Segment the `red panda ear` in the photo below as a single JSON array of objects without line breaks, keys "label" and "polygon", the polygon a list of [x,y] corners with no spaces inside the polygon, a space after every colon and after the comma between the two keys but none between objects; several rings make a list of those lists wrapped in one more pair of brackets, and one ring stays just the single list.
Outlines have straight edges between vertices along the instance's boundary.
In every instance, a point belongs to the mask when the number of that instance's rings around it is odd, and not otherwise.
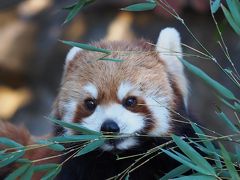
[{"label": "red panda ear", "polygon": [[183,96],[185,105],[187,105],[188,88],[187,83],[188,85],[187,80],[184,73],[183,65],[179,59],[180,58],[182,58],[182,49],[181,45],[180,36],[177,30],[173,28],[166,28],[161,31],[156,45],[156,49],[159,53],[159,55],[161,59],[165,63],[167,67],[167,71],[171,74],[174,79],[173,79],[176,83],[181,91]]},{"label": "red panda ear", "polygon": [[67,68],[70,62],[74,60],[75,57],[78,52],[82,51],[82,49],[77,47],[72,47],[74,48],[71,48],[67,54],[65,61],[65,62],[62,78],[62,82],[63,80],[63,79],[65,76]]},{"label": "red panda ear", "polygon": [[77,47],[74,47],[70,49],[66,57],[65,64],[64,70],[65,69],[66,69],[70,61],[72,61],[78,52],[82,51],[82,49]]}]

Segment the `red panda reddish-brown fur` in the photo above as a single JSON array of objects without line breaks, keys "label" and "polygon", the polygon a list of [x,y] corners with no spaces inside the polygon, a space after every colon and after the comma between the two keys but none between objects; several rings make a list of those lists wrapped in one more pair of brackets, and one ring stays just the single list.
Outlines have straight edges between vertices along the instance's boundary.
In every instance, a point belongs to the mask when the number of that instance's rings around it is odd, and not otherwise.
[{"label": "red panda reddish-brown fur", "polygon": [[[187,116],[187,98],[188,92],[187,85],[187,81],[183,71],[183,66],[178,58],[182,56],[179,33],[173,28],[166,28],[161,32],[156,46],[143,39],[129,42],[127,41],[118,41],[114,42],[102,41],[91,43],[91,45],[100,48],[111,50],[113,52],[106,58],[120,59],[124,62],[114,62],[99,60],[104,54],[97,52],[85,51],[80,49],[74,48],[70,51],[67,57],[60,90],[53,106],[52,114],[55,118],[70,122],[78,123],[92,130],[100,131],[105,121],[109,121],[109,119],[119,126],[120,133],[137,133],[154,136],[168,136],[172,134],[191,136],[193,133],[188,125],[178,123],[185,120],[173,112],[177,112],[183,116]],[[144,153],[149,149],[167,141],[167,138],[130,138],[117,142],[112,143],[106,142],[102,149],[91,152],[82,157],[75,158],[64,165],[62,170],[57,178],[62,180],[69,179],[104,179],[116,175],[129,166],[134,160],[116,161],[116,153],[126,156]],[[153,179],[156,173],[160,171],[160,176],[178,165],[175,161],[165,156],[161,156],[153,160],[129,175],[134,179]],[[6,136],[24,145],[28,145],[33,143],[35,138],[30,136],[29,132],[22,128],[19,129],[9,124],[1,124],[0,128],[5,130],[0,132],[0,136]],[[56,153],[46,148],[42,148],[29,151],[26,154],[26,158],[37,159],[45,157]],[[86,107],[85,101],[90,98],[95,99],[97,106],[93,111],[89,111]],[[129,97],[134,97],[138,105],[131,107],[125,107],[125,100]],[[56,128],[55,135],[59,135],[59,129]],[[64,159],[51,159],[56,162]],[[75,133],[67,130],[69,134]],[[124,116],[125,121],[121,120]],[[174,121],[175,118],[180,121]],[[61,130],[60,135],[64,132]]]},{"label": "red panda reddish-brown fur", "polygon": [[[46,139],[50,137],[52,137],[52,135],[37,137],[32,136],[26,128],[22,126],[19,127],[7,122],[1,122],[0,120],[0,137],[5,137],[15,141],[24,146],[35,144],[35,140],[40,139]],[[43,147],[41,148],[36,148],[31,150],[27,150],[24,155],[23,158],[25,158],[31,160],[36,160],[52,156],[57,156],[58,154],[59,153],[48,148]],[[0,177],[4,177],[5,176],[14,170],[20,165],[16,163],[11,164],[11,165],[1,169],[0,173]],[[36,165],[48,163],[56,163],[60,162],[60,158],[54,158],[46,160],[45,160],[34,163]],[[40,173],[35,173],[32,179],[39,179],[43,175]],[[5,147],[0,145],[0,150],[1,150],[7,147]]]}]

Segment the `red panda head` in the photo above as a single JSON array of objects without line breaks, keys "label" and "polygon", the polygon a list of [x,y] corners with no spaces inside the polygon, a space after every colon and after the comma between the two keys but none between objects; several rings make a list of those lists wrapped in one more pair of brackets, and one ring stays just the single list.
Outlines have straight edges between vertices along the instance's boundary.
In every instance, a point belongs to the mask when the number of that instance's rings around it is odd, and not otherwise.
[{"label": "red panda head", "polygon": [[[65,121],[78,123],[87,128],[96,131],[111,132],[125,134],[132,134],[137,133],[151,135],[155,136],[168,135],[172,132],[174,128],[172,124],[172,111],[175,111],[180,102],[186,106],[187,102],[187,82],[183,71],[183,67],[178,58],[182,56],[179,33],[173,28],[166,28],[160,32],[157,44],[153,45],[144,40],[140,40],[132,42],[125,41],[113,42],[102,41],[93,43],[91,45],[101,48],[112,50],[110,58],[120,59],[124,62],[115,62],[98,60],[102,55],[101,53],[82,50],[75,47],[71,49],[67,56],[61,88],[53,109],[55,115]],[[108,142],[102,147],[105,150],[110,150],[117,149],[121,150],[128,149],[138,144],[138,140],[133,137],[128,137],[120,141]],[[67,133],[75,133],[68,130]]]}]

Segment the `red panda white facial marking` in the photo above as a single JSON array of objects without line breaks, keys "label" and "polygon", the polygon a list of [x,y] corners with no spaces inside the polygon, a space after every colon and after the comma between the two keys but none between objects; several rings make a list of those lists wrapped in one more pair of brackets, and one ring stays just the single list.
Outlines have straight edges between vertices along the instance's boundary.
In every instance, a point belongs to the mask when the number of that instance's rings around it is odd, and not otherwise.
[{"label": "red panda white facial marking", "polygon": [[[63,118],[64,121],[71,123],[72,121],[73,118],[74,120],[75,113],[77,110],[77,101],[73,100],[69,100],[71,101],[64,103],[64,113],[65,111]],[[72,130],[71,129],[67,129],[67,133],[69,134],[73,134]]]},{"label": "red panda white facial marking", "polygon": [[95,85],[91,83],[89,83],[83,86],[83,90],[87,93],[92,97],[96,99],[97,99],[98,95],[98,91]]},{"label": "red panda white facial marking", "polygon": [[[183,66],[176,56],[176,50],[181,55],[180,39],[177,31],[171,28],[167,28],[161,32],[159,38],[156,48],[143,40],[130,42],[109,42],[103,41],[91,44],[94,46],[116,51],[111,54],[111,58],[123,59],[124,61],[120,63],[105,61],[94,61],[99,58],[99,53],[75,49],[75,54],[71,51],[67,57],[67,61],[61,87],[53,112],[58,112],[64,121],[79,123],[83,126],[92,130],[99,131],[109,129],[124,134],[128,134],[141,133],[156,136],[166,135],[171,133],[172,128],[171,110],[176,110],[177,103],[183,98],[186,106],[187,96],[187,82],[183,70]],[[123,150],[128,149],[138,144],[138,140],[132,137],[123,139],[114,143],[106,143],[102,148],[108,151],[115,149]],[[106,121],[113,123],[107,127],[102,127]],[[119,52],[132,51],[132,53],[124,54],[124,56]],[[73,132],[67,131],[67,133],[75,133]],[[70,56],[74,59],[69,60]]]}]

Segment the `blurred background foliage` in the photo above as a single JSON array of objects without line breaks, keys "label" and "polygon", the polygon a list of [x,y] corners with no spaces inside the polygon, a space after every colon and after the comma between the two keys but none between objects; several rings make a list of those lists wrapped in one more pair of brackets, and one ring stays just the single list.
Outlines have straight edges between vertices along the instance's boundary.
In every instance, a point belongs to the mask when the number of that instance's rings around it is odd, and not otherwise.
[{"label": "blurred background foliage", "polygon": [[[52,129],[48,120],[43,117],[50,113],[52,103],[57,93],[60,82],[65,57],[69,47],[58,41],[59,39],[64,40],[68,40],[86,43],[93,41],[97,41],[104,38],[110,40],[116,40],[140,38],[142,37],[150,40],[155,43],[161,29],[168,26],[175,27],[181,34],[182,42],[196,49],[200,48],[181,24],[159,7],[150,12],[123,12],[118,9],[140,1],[120,0],[105,0],[97,1],[92,5],[83,9],[71,22],[63,24],[68,12],[62,8],[76,1],[70,0],[0,0],[0,120],[11,121],[17,124],[23,123],[29,128],[31,132],[37,135],[44,134]],[[208,0],[178,0],[174,1],[168,0],[169,4],[178,12],[195,35],[213,54],[218,60],[221,65],[226,68],[230,66],[217,42],[217,32],[211,17]],[[191,84],[189,102],[190,109],[200,121],[210,129],[224,131],[224,123],[218,121],[215,112],[218,101],[211,91],[196,77],[187,73]],[[240,69],[239,55],[240,47],[240,39],[229,26],[222,12],[218,11],[215,15],[222,31],[232,58],[237,69]],[[233,91],[239,98],[239,94],[235,88],[226,77],[210,60],[188,57],[187,59],[202,69],[212,77]],[[233,115],[229,109],[223,107],[223,111],[231,118]],[[187,53],[193,53],[188,49],[183,49]]]}]

